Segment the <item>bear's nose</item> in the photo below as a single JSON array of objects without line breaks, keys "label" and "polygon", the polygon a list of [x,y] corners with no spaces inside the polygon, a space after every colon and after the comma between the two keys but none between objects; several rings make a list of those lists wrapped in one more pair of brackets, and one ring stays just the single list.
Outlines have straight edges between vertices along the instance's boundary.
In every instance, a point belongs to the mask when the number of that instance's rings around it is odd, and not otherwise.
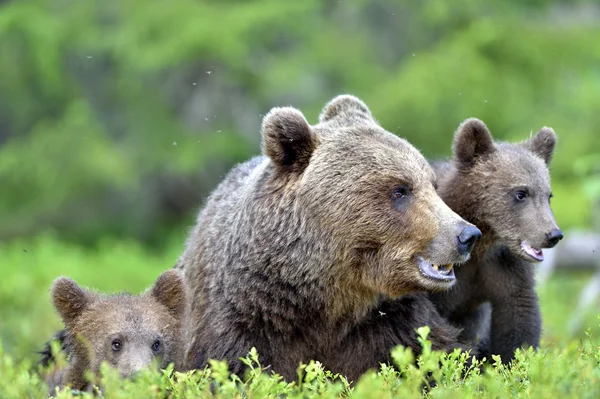
[{"label": "bear's nose", "polygon": [[548,246],[550,248],[554,247],[563,237],[563,233],[560,229],[556,229],[546,234]]},{"label": "bear's nose", "polygon": [[478,228],[474,226],[470,226],[464,228],[457,238],[459,243],[458,248],[460,253],[465,254],[469,253],[472,249],[477,239],[481,238],[482,234]]}]

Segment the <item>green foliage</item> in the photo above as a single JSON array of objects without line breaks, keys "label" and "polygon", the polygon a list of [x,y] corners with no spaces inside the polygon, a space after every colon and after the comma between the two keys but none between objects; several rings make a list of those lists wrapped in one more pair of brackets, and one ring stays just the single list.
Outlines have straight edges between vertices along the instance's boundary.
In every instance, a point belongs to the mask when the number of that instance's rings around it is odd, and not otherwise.
[{"label": "green foliage", "polygon": [[[427,394],[434,397],[460,397],[467,396],[500,397],[516,395],[527,397],[554,397],[558,394],[576,397],[594,397],[600,388],[600,330],[595,314],[589,314],[584,324],[593,327],[575,337],[567,335],[566,323],[576,305],[578,294],[590,276],[558,274],[539,290],[544,324],[542,350],[538,353],[520,352],[516,366],[509,370],[500,366],[482,372],[476,364],[467,365],[468,354],[457,352],[442,355],[433,351],[427,337],[429,330],[426,326],[418,330],[419,340],[425,350],[417,359],[409,349],[399,348],[392,353],[395,367],[383,366],[379,372],[366,373],[357,384],[350,386],[344,377],[325,370],[319,362],[312,362],[299,368],[298,373],[301,384],[290,384],[259,365],[260,358],[254,349],[244,361],[249,367],[249,379],[243,381],[229,374],[224,363],[212,362],[210,369],[193,373],[147,372],[134,381],[122,381],[108,371],[101,385],[106,386],[105,397],[208,397],[211,385],[219,397],[274,397],[281,395],[292,397],[419,397],[424,386],[434,379],[438,386]],[[48,290],[53,280],[60,275],[70,276],[80,284],[107,292],[129,291],[137,293],[152,285],[160,273],[172,266],[181,250],[182,232],[180,236],[172,237],[161,251],[152,251],[133,241],[104,240],[92,248],[65,243],[48,233],[33,240],[20,240],[0,245],[2,283],[0,289],[0,335],[3,346],[0,355],[0,398],[43,397],[46,388],[31,368],[45,342],[62,326],[51,305]],[[70,397],[70,391],[63,391],[59,397]]]},{"label": "green foliage", "polygon": [[[333,375],[316,362],[301,366],[299,370],[300,382],[287,382],[260,365],[259,355],[254,348],[243,361],[250,368],[243,379],[229,373],[225,363],[214,361],[205,369],[182,373],[174,372],[171,366],[162,371],[144,370],[132,380],[121,380],[117,371],[104,364],[101,368],[101,377],[94,381],[94,393],[75,392],[67,387],[55,393],[57,398],[68,398],[94,395],[109,398],[174,398],[201,397],[234,398],[336,398],[340,397],[359,398],[415,398],[425,396],[434,398],[465,397],[495,398],[502,397],[546,398],[561,397],[596,398],[600,393],[600,347],[593,346],[590,340],[561,350],[519,351],[511,367],[503,366],[497,358],[492,365],[475,361],[467,368],[468,354],[457,351],[448,354],[431,350],[431,344],[426,338],[428,329],[419,329],[420,341],[425,350],[416,360],[410,349],[399,347],[393,350],[394,366],[382,365],[380,370],[367,372],[354,384],[337,375]],[[38,373],[26,362],[15,362],[0,348],[0,397],[46,397],[45,386]]]},{"label": "green foliage", "polygon": [[589,226],[589,200],[572,165],[580,157],[600,151],[600,136],[594,131],[600,123],[600,76],[598,72],[600,26],[588,17],[599,10],[596,2],[546,0],[526,1],[441,1],[389,0],[342,2],[256,0],[252,1],[177,0],[165,5],[138,0],[111,2],[48,0],[26,0],[0,2],[0,60],[0,111],[0,221],[0,238],[31,235],[46,227],[57,227],[62,235],[85,243],[104,233],[159,241],[164,229],[185,222],[232,164],[259,152],[260,116],[273,106],[291,104],[300,107],[312,122],[325,102],[337,94],[348,91],[364,99],[385,128],[407,138],[432,158],[449,155],[452,133],[463,119],[474,115],[484,120],[499,139],[521,140],[544,125],[555,127],[560,139],[553,167],[556,215],[562,227]]},{"label": "green foliage", "polygon": [[598,153],[590,154],[587,156],[579,158],[574,165],[574,170],[579,177],[583,179],[583,191],[596,207],[596,211],[594,214],[596,220],[595,227],[600,229],[600,152]]}]

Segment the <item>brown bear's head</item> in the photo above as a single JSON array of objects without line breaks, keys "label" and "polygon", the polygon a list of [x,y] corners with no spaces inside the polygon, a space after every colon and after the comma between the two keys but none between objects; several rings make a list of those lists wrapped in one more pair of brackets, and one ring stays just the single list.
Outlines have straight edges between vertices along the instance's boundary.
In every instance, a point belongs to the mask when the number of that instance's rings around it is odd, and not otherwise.
[{"label": "brown bear's head", "polygon": [[550,248],[556,245],[563,235],[556,222],[550,206],[551,191],[548,165],[551,160],[557,139],[556,135],[552,129],[545,127],[529,140],[516,144],[494,142],[490,133],[485,124],[477,119],[469,119],[461,124],[455,136],[453,149],[457,178],[450,183],[453,187],[442,188],[447,192],[453,192],[448,198],[444,197],[452,208],[482,229],[484,233],[484,242],[490,243],[497,240],[508,248],[511,252],[528,261],[543,261],[542,248]]},{"label": "brown bear's head", "polygon": [[406,141],[385,130],[377,123],[364,103],[353,96],[344,95],[337,97],[324,107],[318,125],[310,126],[300,111],[292,108],[275,108],[265,118],[263,124],[263,148],[275,166],[275,178],[278,188],[294,194],[288,197],[289,201],[295,200],[297,212],[318,226],[320,246],[335,247],[337,262],[334,269],[353,285],[351,292],[381,292],[395,297],[411,291],[447,289],[455,282],[453,265],[467,260],[474,243],[481,234],[477,228],[459,217],[437,196],[435,174],[421,153]]},{"label": "brown bear's head", "polygon": [[136,372],[151,365],[156,358],[163,367],[172,362],[179,363],[181,359],[180,324],[185,305],[185,287],[182,279],[174,269],[163,273],[149,291],[139,296],[124,294],[109,296],[88,291],[82,288],[69,278],[61,277],[54,281],[51,291],[54,305],[63,320],[67,333],[74,337],[75,347],[73,353],[79,364],[73,365],[72,378],[81,379],[81,375],[87,370],[98,373],[101,363],[105,361],[117,369],[122,377],[130,377]]}]

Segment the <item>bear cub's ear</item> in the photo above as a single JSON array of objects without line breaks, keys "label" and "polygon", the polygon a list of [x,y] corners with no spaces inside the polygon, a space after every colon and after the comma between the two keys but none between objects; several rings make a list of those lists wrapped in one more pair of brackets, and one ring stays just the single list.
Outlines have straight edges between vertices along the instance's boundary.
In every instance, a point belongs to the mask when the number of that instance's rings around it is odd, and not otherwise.
[{"label": "bear cub's ear", "polygon": [[180,274],[177,270],[172,269],[161,274],[153,286],[150,290],[150,295],[159,303],[167,308],[168,310],[175,318],[180,319],[185,309],[186,301],[186,286]]},{"label": "bear cub's ear", "polygon": [[557,136],[553,129],[548,127],[543,127],[535,136],[528,140],[524,142],[524,146],[535,154],[540,156],[545,162],[548,166],[552,158],[555,147],[557,140]]},{"label": "bear cub's ear", "polygon": [[453,149],[454,157],[460,166],[468,167],[473,166],[478,158],[496,151],[491,134],[486,125],[480,120],[475,118],[471,118],[464,121],[458,128],[454,138]]},{"label": "bear cub's ear", "polygon": [[302,172],[307,165],[313,152],[317,145],[318,140],[302,113],[294,108],[288,107],[274,108],[264,117],[262,126],[263,148],[264,153],[269,156],[279,170],[287,172]]},{"label": "bear cub's ear", "polygon": [[344,94],[336,97],[326,104],[319,117],[319,122],[322,123],[334,120],[341,126],[348,126],[361,119],[363,120],[374,121],[374,119],[369,109],[363,101],[353,95]]},{"label": "bear cub's ear", "polygon": [[51,293],[54,306],[59,313],[65,324],[68,325],[72,324],[75,320],[89,305],[93,300],[93,295],[88,292],[75,283],[72,279],[65,277],[59,277],[54,282],[51,289]]}]

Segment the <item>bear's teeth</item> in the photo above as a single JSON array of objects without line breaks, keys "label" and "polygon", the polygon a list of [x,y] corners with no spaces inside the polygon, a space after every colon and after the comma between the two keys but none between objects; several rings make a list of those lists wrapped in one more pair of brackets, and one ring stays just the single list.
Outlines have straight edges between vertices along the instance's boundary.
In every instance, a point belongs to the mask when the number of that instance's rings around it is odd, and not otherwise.
[{"label": "bear's teeth", "polygon": [[439,271],[439,265],[435,264],[432,265],[435,270],[438,271]]},{"label": "bear's teeth", "polygon": [[446,271],[450,271],[453,267],[453,264],[446,264],[448,265],[444,265],[440,266]]}]

